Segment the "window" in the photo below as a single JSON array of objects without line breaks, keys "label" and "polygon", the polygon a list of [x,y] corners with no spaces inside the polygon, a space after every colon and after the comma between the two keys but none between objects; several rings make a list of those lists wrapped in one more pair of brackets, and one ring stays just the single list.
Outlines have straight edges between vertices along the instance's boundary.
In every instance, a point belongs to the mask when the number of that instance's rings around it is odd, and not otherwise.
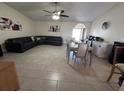
[{"label": "window", "polygon": [[86,28],[84,24],[77,24],[74,28],[72,32],[72,38],[73,38],[77,41],[84,40],[86,37]]}]

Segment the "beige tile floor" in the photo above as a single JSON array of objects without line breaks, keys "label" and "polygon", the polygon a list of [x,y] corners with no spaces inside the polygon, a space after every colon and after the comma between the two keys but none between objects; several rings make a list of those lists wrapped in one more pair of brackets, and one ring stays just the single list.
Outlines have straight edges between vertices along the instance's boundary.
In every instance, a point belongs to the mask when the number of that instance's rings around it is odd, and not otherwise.
[{"label": "beige tile floor", "polygon": [[67,64],[66,53],[66,47],[65,45],[61,46],[42,45],[33,48],[23,53],[5,53],[3,58],[2,56],[0,59],[7,60],[11,60],[15,61],[16,65],[16,67],[20,82],[20,87],[21,85],[20,91],[24,91],[22,90],[29,91],[40,91],[56,91],[54,90],[61,91],[112,91],[120,89],[117,83],[118,77],[117,75],[113,77],[110,83],[107,83],[106,80],[110,72],[111,65],[106,61],[108,60],[98,58],[94,56],[93,58],[92,65],[91,67],[87,65],[85,68],[84,65],[80,63],[74,64],[71,60],[69,64]]}]

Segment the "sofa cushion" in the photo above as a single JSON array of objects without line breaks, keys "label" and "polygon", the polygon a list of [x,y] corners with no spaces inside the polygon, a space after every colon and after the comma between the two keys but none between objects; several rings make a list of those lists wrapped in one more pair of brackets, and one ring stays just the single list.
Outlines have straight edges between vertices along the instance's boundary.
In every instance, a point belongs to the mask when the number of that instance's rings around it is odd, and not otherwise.
[{"label": "sofa cushion", "polygon": [[22,43],[28,42],[32,42],[32,39],[29,37],[23,37],[19,38],[13,38],[8,40],[11,41],[13,43],[19,43],[22,42],[20,43],[24,42]]},{"label": "sofa cushion", "polygon": [[39,37],[37,37],[36,40],[37,41],[41,40],[41,38]]},{"label": "sofa cushion", "polygon": [[33,43],[29,42],[27,43],[25,43],[23,47],[25,48],[23,49],[27,49],[26,50],[31,48],[35,45]]},{"label": "sofa cushion", "polygon": [[32,42],[32,41],[31,37],[25,37],[21,39],[24,39],[24,43],[31,42]]}]

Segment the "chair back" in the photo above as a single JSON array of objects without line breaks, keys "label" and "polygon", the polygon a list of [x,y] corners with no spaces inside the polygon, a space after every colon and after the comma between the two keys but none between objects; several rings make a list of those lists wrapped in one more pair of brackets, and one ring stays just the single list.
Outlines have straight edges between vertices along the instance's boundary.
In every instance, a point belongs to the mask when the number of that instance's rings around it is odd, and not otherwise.
[{"label": "chair back", "polygon": [[[124,50],[124,46],[114,46],[114,52],[113,61],[113,65],[116,65],[114,64],[119,63],[117,62],[123,59],[122,57],[121,59],[121,55],[123,57],[122,53],[123,55],[124,53],[123,54]],[[124,63],[124,62],[123,61],[123,63]]]},{"label": "chair back", "polygon": [[77,53],[77,56],[81,57],[85,57],[88,49],[88,45],[84,43],[81,43],[79,46]]}]

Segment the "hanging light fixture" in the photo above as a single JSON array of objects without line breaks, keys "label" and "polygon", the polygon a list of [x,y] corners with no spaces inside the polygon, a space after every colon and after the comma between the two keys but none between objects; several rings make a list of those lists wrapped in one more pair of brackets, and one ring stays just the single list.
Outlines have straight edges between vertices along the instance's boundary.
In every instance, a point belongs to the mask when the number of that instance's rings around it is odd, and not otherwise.
[{"label": "hanging light fixture", "polygon": [[64,13],[64,10],[59,8],[57,8],[57,6],[59,2],[55,2],[53,3],[55,6],[55,10],[52,12],[47,10],[43,10],[43,11],[48,13],[50,14],[45,16],[49,16],[54,20],[58,20],[62,17],[70,17],[67,15],[62,14]]},{"label": "hanging light fixture", "polygon": [[60,14],[61,12],[60,11],[57,11],[52,15],[52,19],[55,20],[59,20],[60,18]]},{"label": "hanging light fixture", "polygon": [[61,12],[57,10],[57,6],[58,2],[53,3],[55,4],[55,11],[52,16],[52,19],[55,20],[59,20],[60,18],[60,14]]},{"label": "hanging light fixture", "polygon": [[52,18],[54,20],[59,20],[60,18],[60,16],[53,15]]},{"label": "hanging light fixture", "polygon": [[60,15],[57,11],[57,13],[55,13],[52,15],[52,19],[55,20],[59,20],[60,19]]}]

